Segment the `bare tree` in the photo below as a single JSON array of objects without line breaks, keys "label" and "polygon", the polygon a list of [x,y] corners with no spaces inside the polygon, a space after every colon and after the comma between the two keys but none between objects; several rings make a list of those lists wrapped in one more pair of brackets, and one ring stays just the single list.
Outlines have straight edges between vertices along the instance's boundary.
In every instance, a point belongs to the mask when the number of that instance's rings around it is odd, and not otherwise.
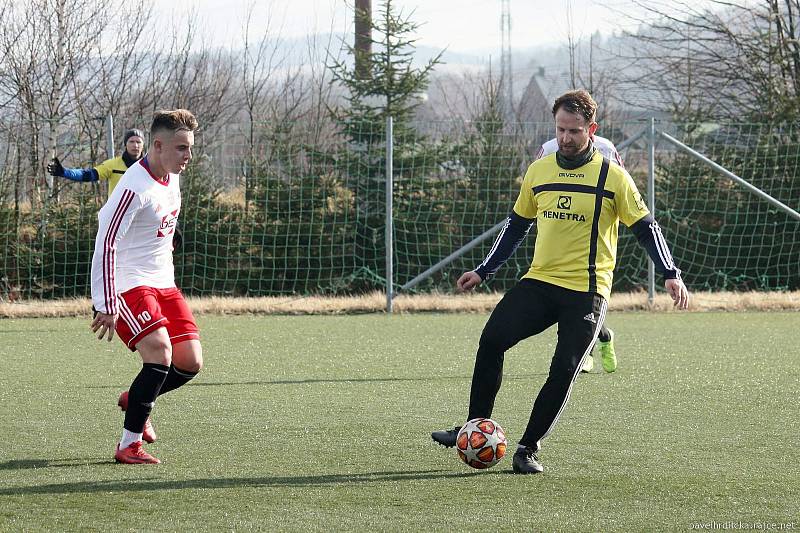
[{"label": "bare tree", "polygon": [[638,21],[650,23],[635,34],[629,36],[629,52],[622,57],[630,63],[626,82],[629,99],[634,103],[643,95],[657,95],[665,110],[684,119],[692,117],[767,120],[795,117],[800,113],[800,45],[798,32],[800,0],[712,0],[702,7],[687,1],[657,2],[631,1],[646,14]]},{"label": "bare tree", "polygon": [[[145,38],[146,32],[152,21],[153,15],[152,6],[123,2],[113,7],[117,15],[102,40],[97,41],[85,80],[75,80],[75,93],[84,96],[77,100],[76,111],[85,136],[90,140],[90,159],[93,161],[99,159],[97,151],[101,139],[105,134],[105,130],[97,125],[110,113],[115,119],[115,133],[131,127],[144,127],[144,123],[132,121],[132,95],[144,70],[146,54],[152,46],[153,41]],[[109,158],[114,154],[106,154]]]},{"label": "bare tree", "polygon": [[248,175],[252,171],[256,164],[259,124],[263,119],[270,83],[277,70],[283,66],[286,57],[279,55],[279,34],[270,39],[272,21],[272,17],[268,16],[262,32],[253,43],[252,29],[254,4],[249,4],[242,29],[242,38],[241,87],[244,97],[244,109],[248,122],[248,130],[246,136],[248,158],[245,173],[245,205],[248,206],[251,199],[253,184]]},{"label": "bare tree", "polygon": [[[57,129],[63,118],[71,112],[75,99],[69,89],[74,80],[80,78],[89,60],[90,49],[99,36],[93,29],[101,25],[103,3],[98,0],[32,0],[23,4],[9,3],[4,8],[5,15],[0,23],[0,53],[4,59],[3,70],[5,75],[0,78],[0,90],[8,99],[7,111],[11,111],[26,127],[29,146],[27,151],[29,172],[33,175],[43,175],[45,157],[41,151],[45,145],[52,155],[57,141]],[[32,180],[29,199],[44,202],[52,190],[52,181],[49,176],[42,180]]]}]

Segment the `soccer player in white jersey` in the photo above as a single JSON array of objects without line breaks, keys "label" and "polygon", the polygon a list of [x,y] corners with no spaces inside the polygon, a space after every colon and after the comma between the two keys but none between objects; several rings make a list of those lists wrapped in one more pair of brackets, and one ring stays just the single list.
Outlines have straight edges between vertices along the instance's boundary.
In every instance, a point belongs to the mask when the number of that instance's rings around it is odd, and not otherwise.
[{"label": "soccer player in white jersey", "polygon": [[[606,326],[604,322],[601,326],[598,338],[598,345],[601,356],[601,363],[604,370],[610,373],[615,371],[618,363],[614,344],[614,332]],[[590,140],[595,148],[606,158],[624,168],[624,163],[618,151],[613,143],[609,140],[603,137],[596,135],[592,135]],[[558,140],[553,138],[542,145],[536,156],[536,160],[558,151]],[[581,368],[581,372],[587,373],[592,371],[595,363],[591,353],[584,360]]]},{"label": "soccer player in white jersey", "polygon": [[150,146],[146,155],[128,169],[98,215],[99,224],[92,264],[92,297],[95,314],[91,327],[100,339],[112,340],[115,331],[128,348],[139,353],[144,365],[128,390],[120,395],[118,404],[125,412],[123,434],[115,450],[115,461],[128,464],[158,464],[159,460],[143,450],[142,441],[153,442],[156,438],[149,416],[158,396],[184,385],[200,371],[203,361],[199,332],[192,314],[175,282],[174,275],[172,237],[181,208],[179,176],[191,159],[197,120],[188,110],[156,111],[151,127]]}]

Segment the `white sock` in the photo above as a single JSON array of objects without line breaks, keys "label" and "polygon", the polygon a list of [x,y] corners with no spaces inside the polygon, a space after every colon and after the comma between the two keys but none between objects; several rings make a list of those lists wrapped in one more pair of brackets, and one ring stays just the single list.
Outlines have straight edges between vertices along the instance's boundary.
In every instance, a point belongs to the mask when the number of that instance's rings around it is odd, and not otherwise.
[{"label": "white sock", "polygon": [[142,433],[135,433],[131,432],[124,428],[119,448],[121,450],[127,447],[131,444],[138,441],[142,441]]}]

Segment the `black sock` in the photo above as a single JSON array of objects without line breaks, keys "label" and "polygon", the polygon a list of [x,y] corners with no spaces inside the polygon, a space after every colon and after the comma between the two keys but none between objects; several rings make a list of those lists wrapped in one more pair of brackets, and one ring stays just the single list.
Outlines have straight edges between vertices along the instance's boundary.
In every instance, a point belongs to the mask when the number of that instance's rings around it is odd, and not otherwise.
[{"label": "black sock", "polygon": [[178,388],[186,384],[197,375],[197,372],[191,372],[177,368],[171,364],[167,377],[160,390],[159,395],[161,395]]},{"label": "black sock", "polygon": [[603,324],[600,331],[598,336],[598,340],[602,342],[607,342],[611,340],[611,335],[608,329]]},{"label": "black sock", "polygon": [[142,433],[147,418],[151,413],[155,400],[167,377],[169,368],[164,365],[149,363],[144,363],[142,369],[130,386],[129,393],[128,406],[125,414],[124,429],[134,433]]}]

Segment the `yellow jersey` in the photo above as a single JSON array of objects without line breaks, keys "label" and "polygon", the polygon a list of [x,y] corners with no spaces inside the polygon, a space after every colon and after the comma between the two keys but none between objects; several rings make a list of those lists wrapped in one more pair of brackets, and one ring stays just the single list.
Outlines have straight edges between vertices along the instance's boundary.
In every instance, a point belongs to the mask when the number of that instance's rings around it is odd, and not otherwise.
[{"label": "yellow jersey", "polygon": [[526,172],[514,210],[518,215],[530,219],[537,218],[537,234],[533,259],[530,268],[523,278],[535,279],[576,291],[598,293],[607,299],[610,297],[616,258],[619,220],[628,227],[650,213],[633,180],[624,168],[605,159],[598,150],[594,155],[588,163],[571,171],[558,166],[555,153],[545,156],[531,164]]},{"label": "yellow jersey", "polygon": [[128,168],[121,155],[107,160],[94,167],[98,174],[98,178],[101,180],[108,180],[108,196],[110,197],[114,189],[124,173],[127,171]]}]

